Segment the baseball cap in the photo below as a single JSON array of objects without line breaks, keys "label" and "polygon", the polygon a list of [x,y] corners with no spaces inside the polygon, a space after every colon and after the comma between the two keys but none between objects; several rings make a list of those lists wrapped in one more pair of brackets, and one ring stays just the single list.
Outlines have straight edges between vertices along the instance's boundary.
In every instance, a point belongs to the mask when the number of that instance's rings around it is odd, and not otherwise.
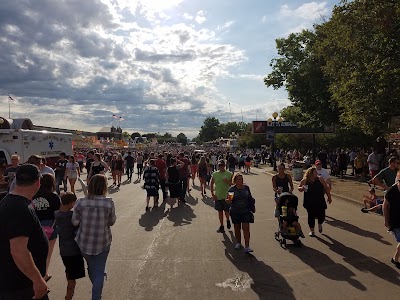
[{"label": "baseball cap", "polygon": [[32,164],[24,164],[19,167],[16,173],[16,184],[19,185],[30,185],[37,181],[41,176],[39,169],[36,165]]},{"label": "baseball cap", "polygon": [[218,165],[222,165],[225,166],[225,161],[223,160],[219,160],[218,163]]},{"label": "baseball cap", "polygon": [[320,160],[316,160],[315,163],[315,165],[321,164],[321,161]]}]

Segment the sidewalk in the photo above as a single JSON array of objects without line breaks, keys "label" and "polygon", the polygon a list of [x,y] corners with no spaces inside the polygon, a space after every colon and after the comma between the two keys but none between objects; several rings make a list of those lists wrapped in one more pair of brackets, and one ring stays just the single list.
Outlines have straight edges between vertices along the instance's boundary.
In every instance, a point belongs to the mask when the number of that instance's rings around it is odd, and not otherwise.
[{"label": "sidewalk", "polygon": [[[347,176],[343,179],[334,176],[331,177],[332,183],[332,187],[331,194],[334,198],[338,198],[346,201],[352,203],[361,207],[364,206],[362,200],[364,195],[368,195],[369,185],[365,182],[360,182],[355,180],[353,176]],[[263,165],[260,169],[265,169],[264,173],[272,176],[278,172],[273,171],[271,167]],[[377,189],[376,192],[377,196],[383,198],[383,191]],[[295,185],[300,183],[297,181],[293,181]],[[287,171],[288,174],[292,174],[291,171]]]}]

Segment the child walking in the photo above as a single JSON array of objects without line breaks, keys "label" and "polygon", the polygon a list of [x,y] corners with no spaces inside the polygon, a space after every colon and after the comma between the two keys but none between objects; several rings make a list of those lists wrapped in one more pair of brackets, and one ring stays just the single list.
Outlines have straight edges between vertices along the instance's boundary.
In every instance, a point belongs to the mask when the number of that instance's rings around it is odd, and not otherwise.
[{"label": "child walking", "polygon": [[74,239],[75,237],[77,228],[73,226],[71,220],[73,212],[71,211],[77,199],[76,195],[70,192],[67,192],[61,195],[61,209],[55,212],[55,218],[59,233],[59,247],[60,253],[65,269],[67,281],[67,290],[65,300],[71,300],[73,297],[76,283],[76,279],[85,277],[84,261],[80,250]]}]

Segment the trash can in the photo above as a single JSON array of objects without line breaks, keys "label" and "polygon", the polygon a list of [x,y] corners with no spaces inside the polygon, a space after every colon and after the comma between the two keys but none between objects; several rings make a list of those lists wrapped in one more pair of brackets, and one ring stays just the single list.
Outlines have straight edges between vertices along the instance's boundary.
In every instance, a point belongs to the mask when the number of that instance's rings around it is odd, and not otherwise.
[{"label": "trash can", "polygon": [[293,167],[292,170],[293,175],[293,179],[296,181],[301,181],[303,178],[303,168],[301,167]]}]

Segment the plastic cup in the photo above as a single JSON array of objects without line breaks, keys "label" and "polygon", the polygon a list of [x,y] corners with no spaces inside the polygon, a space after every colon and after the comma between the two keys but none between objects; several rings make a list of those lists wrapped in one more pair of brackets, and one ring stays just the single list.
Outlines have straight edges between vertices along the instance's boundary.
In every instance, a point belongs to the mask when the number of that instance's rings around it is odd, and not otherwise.
[{"label": "plastic cup", "polygon": [[228,199],[226,200],[231,201],[232,201],[234,196],[234,192],[228,192]]}]

